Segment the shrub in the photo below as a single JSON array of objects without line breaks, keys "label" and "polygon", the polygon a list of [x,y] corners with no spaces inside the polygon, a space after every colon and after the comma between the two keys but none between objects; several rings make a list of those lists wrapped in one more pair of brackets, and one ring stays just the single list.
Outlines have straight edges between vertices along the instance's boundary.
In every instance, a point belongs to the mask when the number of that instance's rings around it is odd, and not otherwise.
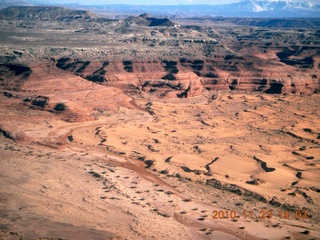
[{"label": "shrub", "polygon": [[63,111],[67,109],[67,106],[63,103],[57,103],[54,108],[55,111]]},{"label": "shrub", "polygon": [[45,107],[48,103],[49,98],[44,96],[38,96],[32,100],[32,105],[41,107]]}]

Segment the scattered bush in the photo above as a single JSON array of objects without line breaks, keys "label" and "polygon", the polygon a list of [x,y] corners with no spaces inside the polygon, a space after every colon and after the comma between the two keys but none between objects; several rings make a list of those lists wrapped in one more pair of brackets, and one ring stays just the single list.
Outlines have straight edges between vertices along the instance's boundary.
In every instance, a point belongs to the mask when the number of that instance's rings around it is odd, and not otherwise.
[{"label": "scattered bush", "polygon": [[54,108],[55,111],[63,111],[67,109],[67,106],[63,103],[57,103]]},{"label": "scattered bush", "polygon": [[32,105],[41,107],[45,107],[48,103],[49,98],[44,96],[38,96],[32,100]]}]

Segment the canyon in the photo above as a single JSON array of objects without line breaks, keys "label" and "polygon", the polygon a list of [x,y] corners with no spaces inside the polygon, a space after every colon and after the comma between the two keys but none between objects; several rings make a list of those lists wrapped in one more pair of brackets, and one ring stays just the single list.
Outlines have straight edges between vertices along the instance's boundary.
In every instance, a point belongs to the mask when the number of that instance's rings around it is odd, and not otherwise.
[{"label": "canyon", "polygon": [[178,18],[170,19],[165,16],[140,15],[106,18],[90,11],[53,7],[11,7],[0,10],[0,190],[0,237],[4,239],[259,239],[315,239],[319,238],[320,186],[319,178],[320,150],[320,77],[320,32],[313,19],[301,26],[289,27],[291,20],[279,20],[284,27],[262,27],[266,19],[244,19]]}]

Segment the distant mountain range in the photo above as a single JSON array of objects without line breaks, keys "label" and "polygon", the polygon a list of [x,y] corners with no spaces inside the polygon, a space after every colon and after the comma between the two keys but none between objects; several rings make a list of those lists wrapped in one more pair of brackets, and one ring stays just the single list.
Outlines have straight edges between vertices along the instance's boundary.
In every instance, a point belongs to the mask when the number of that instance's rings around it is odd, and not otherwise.
[{"label": "distant mountain range", "polygon": [[251,0],[247,1],[242,1],[237,3],[224,5],[220,5],[219,7],[224,8],[226,5],[230,11],[254,12],[263,12],[270,11],[268,12],[277,11],[303,11],[301,10],[307,11],[320,10],[319,7],[315,6],[312,4],[308,2],[293,2],[289,1],[267,0],[259,0],[253,1],[255,0]]},{"label": "distant mountain range", "polygon": [[283,0],[247,0],[236,3],[219,5],[190,5],[168,6],[145,6],[141,5],[137,6],[121,5],[110,5],[108,8],[132,14],[138,14],[143,12],[147,12],[154,15],[158,14],[169,15],[205,16],[203,15],[212,16],[241,17],[275,17],[279,18],[296,17],[320,17],[320,4],[316,5],[306,2],[295,2]]},{"label": "distant mountain range", "polygon": [[11,6],[25,6],[30,5],[30,4],[24,1],[18,0],[1,0],[0,3],[0,8],[5,8]]},{"label": "distant mountain range", "polygon": [[308,2],[297,2],[277,0],[247,0],[236,3],[216,6],[215,11],[220,12],[226,11],[227,14],[243,16],[244,15],[259,16],[263,15],[265,17],[269,16],[272,17],[315,17],[320,16],[320,5],[314,5]]},{"label": "distant mountain range", "polygon": [[[245,0],[237,3],[217,5],[186,5],[166,6],[160,5],[156,6],[150,5],[125,5],[121,4],[117,5],[91,5],[82,6],[78,4],[67,4],[62,6],[78,8],[99,9],[100,12],[107,11],[114,11],[120,14],[129,14],[138,15],[142,13],[147,12],[153,15],[171,16],[175,15],[192,17],[197,16],[215,16],[238,17],[275,17],[279,18],[296,17],[320,17],[320,4],[312,4],[308,2],[295,2],[287,0]],[[29,0],[17,1],[2,0],[0,7],[6,7],[12,5],[29,5],[35,1]],[[47,5],[50,5],[50,0],[47,0]]]}]

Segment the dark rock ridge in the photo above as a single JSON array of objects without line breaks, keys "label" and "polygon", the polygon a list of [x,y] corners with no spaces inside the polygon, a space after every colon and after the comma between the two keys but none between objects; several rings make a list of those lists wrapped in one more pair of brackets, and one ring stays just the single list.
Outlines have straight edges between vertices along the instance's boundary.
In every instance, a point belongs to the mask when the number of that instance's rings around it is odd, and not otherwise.
[{"label": "dark rock ridge", "polygon": [[139,25],[152,26],[174,26],[175,24],[170,19],[166,18],[155,18],[146,13],[145,13],[143,14],[142,14],[137,17],[131,16],[124,20],[126,22],[133,22]]},{"label": "dark rock ridge", "polygon": [[139,27],[173,27],[177,24],[168,19],[169,18],[157,18],[151,17],[147,14],[146,13],[138,16],[129,16],[129,17],[125,19],[120,21],[118,26],[117,27],[116,32],[123,34],[128,33],[135,32],[139,31]]},{"label": "dark rock ridge", "polygon": [[8,90],[15,90],[13,91],[19,90],[22,83],[29,77],[32,72],[31,68],[28,68],[30,67],[19,64],[0,64],[0,85],[2,86],[6,86],[7,91]]},{"label": "dark rock ridge", "polygon": [[12,7],[5,8],[0,10],[0,20],[29,20],[52,21],[75,21],[73,20],[81,21],[85,21],[92,20],[98,17],[94,14],[85,10],[73,10],[62,7],[51,7],[29,6],[10,6]]}]

